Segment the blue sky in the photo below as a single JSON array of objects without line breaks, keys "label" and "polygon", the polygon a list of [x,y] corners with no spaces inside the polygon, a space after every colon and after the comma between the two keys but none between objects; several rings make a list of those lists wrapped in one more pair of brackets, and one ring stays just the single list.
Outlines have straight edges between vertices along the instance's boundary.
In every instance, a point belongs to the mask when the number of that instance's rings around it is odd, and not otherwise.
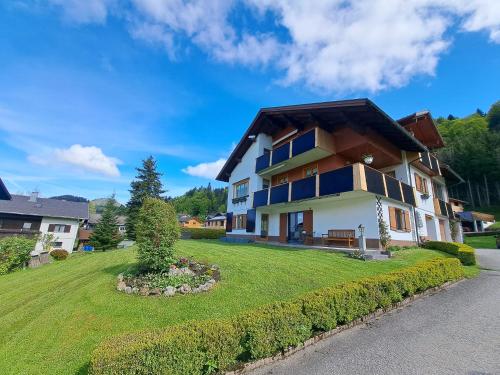
[{"label": "blue sky", "polygon": [[436,116],[466,115],[480,108],[486,111],[493,102],[500,99],[500,5],[495,1],[442,0],[437,2],[395,0],[389,5],[383,0],[306,2],[254,0],[239,1],[79,0],[20,0],[0,3],[0,176],[12,193],[25,193],[37,188],[43,196],[73,194],[93,198],[107,196],[114,192],[120,201],[127,202],[129,183],[135,174],[134,167],[150,154],[156,157],[168,195],[178,195],[192,187],[208,184],[224,186],[211,180],[260,107],[360,97],[369,97],[394,118],[427,108]]}]

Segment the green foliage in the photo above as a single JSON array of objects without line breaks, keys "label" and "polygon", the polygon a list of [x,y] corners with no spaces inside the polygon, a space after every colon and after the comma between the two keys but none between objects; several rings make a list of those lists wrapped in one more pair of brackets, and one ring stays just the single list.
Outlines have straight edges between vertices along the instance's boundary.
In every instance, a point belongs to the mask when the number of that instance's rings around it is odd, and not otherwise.
[{"label": "green foliage", "polygon": [[53,233],[47,233],[39,237],[39,240],[42,245],[43,251],[46,252],[50,252],[52,249],[52,243],[55,241],[56,237]]},{"label": "green foliage", "polygon": [[186,235],[186,238],[195,239],[218,239],[225,236],[225,230],[223,229],[198,228],[181,228],[182,233]]},{"label": "green foliage", "polygon": [[387,249],[387,246],[390,244],[391,238],[388,226],[384,219],[380,217],[379,222],[379,236],[381,245],[383,249]]},{"label": "green foliage", "polygon": [[487,117],[488,124],[489,128],[493,131],[500,131],[500,101],[498,101],[493,104],[488,112]]},{"label": "green foliage", "polygon": [[104,251],[115,248],[121,240],[122,238],[118,231],[117,222],[116,203],[113,195],[107,202],[101,217],[90,237],[90,245],[94,246],[95,249]]},{"label": "green foliage", "polygon": [[63,249],[55,249],[50,252],[51,257],[58,261],[61,260],[65,260],[68,256],[69,255],[68,251],[67,251]]},{"label": "green foliage", "polygon": [[130,199],[127,205],[128,210],[127,215],[127,221],[126,225],[127,235],[128,239],[136,239],[136,227],[140,208],[145,200],[148,198],[156,198],[161,199],[165,191],[160,179],[162,174],[158,172],[156,162],[152,156],[149,156],[148,158],[142,161],[142,167],[136,168],[137,172],[136,179],[131,182],[131,187],[130,191],[131,195]]},{"label": "green foliage", "polygon": [[138,259],[139,263],[143,269],[155,271],[168,270],[169,266],[174,262],[174,243],[180,238],[180,229],[177,221],[177,217],[173,206],[169,203],[157,198],[146,198],[143,205],[139,211],[137,219],[136,228],[138,251]]},{"label": "green foliage", "polygon": [[460,243],[452,242],[433,241],[429,241],[424,244],[425,248],[437,250],[445,252],[453,255],[459,259],[463,265],[476,265],[475,253],[475,249],[468,245]]},{"label": "green foliage", "polygon": [[13,236],[0,239],[0,275],[2,275],[15,270],[23,268],[30,258],[30,252],[34,250],[36,242],[36,240],[20,236]]},{"label": "green foliage", "polygon": [[228,321],[220,320],[184,324],[163,330],[118,336],[102,343],[93,353],[90,366],[90,373],[95,375],[114,374],[143,374],[152,373],[175,374],[206,374],[214,371],[223,372],[234,368],[238,362],[268,357],[297,346],[319,331],[327,331],[341,324],[345,324],[373,312],[379,308],[386,308],[406,297],[463,277],[463,270],[458,260],[450,258],[432,260],[394,272],[347,283],[313,292],[289,302],[278,302],[247,312]]},{"label": "green foliage", "polygon": [[227,198],[227,188],[218,188],[212,189],[210,182],[207,187],[194,188],[190,190],[183,195],[175,198],[171,198],[171,202],[179,213],[184,213],[193,216],[205,217],[209,214],[212,214],[218,212],[226,212]]}]

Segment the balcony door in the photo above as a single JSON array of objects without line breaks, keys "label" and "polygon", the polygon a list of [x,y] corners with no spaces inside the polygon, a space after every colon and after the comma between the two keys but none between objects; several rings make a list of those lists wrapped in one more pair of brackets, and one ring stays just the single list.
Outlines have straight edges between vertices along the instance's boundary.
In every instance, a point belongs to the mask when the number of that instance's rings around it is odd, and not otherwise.
[{"label": "balcony door", "polygon": [[302,232],[304,228],[304,216],[302,211],[298,212],[292,212],[288,213],[288,241],[294,243],[301,242],[302,238]]},{"label": "balcony door", "polygon": [[269,223],[269,215],[267,214],[262,214],[261,217],[261,230],[260,237],[262,238],[266,238],[268,237]]}]

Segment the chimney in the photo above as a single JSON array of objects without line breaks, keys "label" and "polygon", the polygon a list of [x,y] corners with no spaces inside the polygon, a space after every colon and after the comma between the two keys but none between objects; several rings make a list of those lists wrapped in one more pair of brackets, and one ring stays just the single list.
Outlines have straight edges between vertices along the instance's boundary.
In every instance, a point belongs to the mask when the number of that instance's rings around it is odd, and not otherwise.
[{"label": "chimney", "polygon": [[32,192],[30,196],[29,201],[32,202],[36,203],[38,198],[39,192],[35,191],[33,192]]}]

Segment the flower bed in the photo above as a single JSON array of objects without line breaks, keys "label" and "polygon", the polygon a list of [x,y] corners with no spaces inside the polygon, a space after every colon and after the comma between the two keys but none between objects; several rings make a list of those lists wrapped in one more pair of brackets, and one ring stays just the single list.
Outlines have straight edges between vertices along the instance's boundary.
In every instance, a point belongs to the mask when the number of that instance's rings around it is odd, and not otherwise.
[{"label": "flower bed", "polygon": [[162,295],[169,297],[173,296],[177,293],[185,294],[205,292],[215,286],[216,282],[220,280],[220,273],[217,265],[209,265],[185,258],[181,258],[175,263],[171,265],[168,271],[156,273],[154,272],[144,273],[134,270],[118,275],[118,279],[117,290],[130,294],[139,294],[145,296],[151,295],[156,296]]}]

